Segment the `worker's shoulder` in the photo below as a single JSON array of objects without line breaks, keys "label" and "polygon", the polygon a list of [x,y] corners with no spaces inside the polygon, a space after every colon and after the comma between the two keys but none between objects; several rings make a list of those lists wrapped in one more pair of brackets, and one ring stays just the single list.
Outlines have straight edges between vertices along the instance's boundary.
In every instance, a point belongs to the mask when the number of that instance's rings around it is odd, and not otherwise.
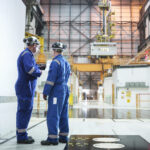
[{"label": "worker's shoulder", "polygon": [[28,51],[30,50],[25,49],[26,50],[22,51],[21,56],[20,54],[21,57],[26,56],[32,56],[32,53]]},{"label": "worker's shoulder", "polygon": [[60,60],[56,59],[53,59],[52,63],[56,63],[56,64],[60,65]]}]

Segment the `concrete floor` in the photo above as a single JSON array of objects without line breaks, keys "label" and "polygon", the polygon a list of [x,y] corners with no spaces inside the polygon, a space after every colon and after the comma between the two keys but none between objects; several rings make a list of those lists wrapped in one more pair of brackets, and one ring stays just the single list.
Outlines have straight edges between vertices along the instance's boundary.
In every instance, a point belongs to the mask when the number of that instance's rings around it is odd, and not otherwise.
[{"label": "concrete floor", "polygon": [[[113,118],[112,117],[112,107],[106,104],[101,104],[93,101],[89,101],[89,102],[77,104],[69,111],[76,113],[74,114],[69,114],[71,118],[69,119],[70,129],[70,135],[138,135],[140,136],[148,142],[150,143],[150,121],[149,114],[147,114],[149,110],[145,110],[141,109],[141,111],[144,111],[143,115],[139,117],[135,114],[136,110],[132,108],[126,108],[122,109],[118,108],[113,108],[116,112]],[[45,150],[49,149],[54,150],[62,150],[65,148],[65,144],[60,144],[57,146],[41,146],[40,143],[41,140],[46,139],[47,134],[47,130],[45,118],[41,114],[40,116],[38,115],[39,118],[34,114],[31,120],[30,125],[30,130],[28,131],[29,135],[32,135],[35,139],[35,143],[31,145],[17,145],[16,143],[16,139],[15,137],[8,141],[3,144],[0,144],[0,150],[9,150],[7,149],[16,150],[32,150],[36,149]],[[0,140],[5,140],[2,136]],[[118,118],[119,113],[122,112],[120,116]],[[104,114],[106,115],[101,114],[104,110]],[[12,138],[15,134],[15,132],[14,131]],[[94,110],[94,113],[92,114],[92,110]],[[140,109],[139,112],[141,114]],[[100,110],[103,109],[103,111]]]}]

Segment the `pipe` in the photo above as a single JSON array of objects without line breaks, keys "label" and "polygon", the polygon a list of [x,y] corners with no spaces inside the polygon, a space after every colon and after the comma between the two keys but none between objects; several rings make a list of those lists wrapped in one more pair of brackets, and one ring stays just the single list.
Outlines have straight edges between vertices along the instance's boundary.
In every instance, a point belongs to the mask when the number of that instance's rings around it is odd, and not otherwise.
[{"label": "pipe", "polygon": [[106,15],[105,18],[105,35],[109,34],[107,32],[108,25],[107,21],[107,17],[108,17],[111,11],[111,2],[107,1],[110,3],[109,10]]}]

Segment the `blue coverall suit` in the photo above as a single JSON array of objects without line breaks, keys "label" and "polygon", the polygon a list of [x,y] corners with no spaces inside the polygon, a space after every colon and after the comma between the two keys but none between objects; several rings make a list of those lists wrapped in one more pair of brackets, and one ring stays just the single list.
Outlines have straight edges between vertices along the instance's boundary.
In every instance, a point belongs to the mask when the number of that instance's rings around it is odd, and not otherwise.
[{"label": "blue coverall suit", "polygon": [[37,78],[41,76],[41,72],[38,66],[35,61],[34,57],[31,51],[27,48],[19,55],[17,62],[18,74],[18,78],[15,85],[15,88],[18,101],[18,105],[17,109],[16,120],[17,132],[16,130],[17,136],[17,140],[24,140],[28,139],[27,133],[26,129],[27,130],[28,125],[31,115],[33,107],[33,101],[35,90]]},{"label": "blue coverall suit", "polygon": [[48,105],[47,120],[48,132],[48,136],[47,140],[51,142],[58,142],[58,129],[60,129],[59,134],[59,138],[66,140],[68,139],[69,128],[68,119],[68,106],[69,90],[67,84],[70,73],[70,66],[68,62],[66,61],[62,55],[57,55],[53,60],[50,66],[50,67],[46,83],[44,89],[43,93],[44,95],[48,95]]}]

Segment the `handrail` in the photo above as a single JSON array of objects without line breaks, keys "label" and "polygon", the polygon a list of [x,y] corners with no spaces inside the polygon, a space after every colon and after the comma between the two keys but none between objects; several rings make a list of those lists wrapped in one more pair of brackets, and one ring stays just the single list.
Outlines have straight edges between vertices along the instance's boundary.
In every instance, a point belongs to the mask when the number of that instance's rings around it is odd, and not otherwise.
[{"label": "handrail", "polygon": [[[139,109],[140,107],[140,102],[150,102],[150,97],[150,93],[139,93],[137,94],[136,95],[136,109]],[[149,99],[148,100],[144,100],[139,97],[142,95],[144,95],[149,96]]]},{"label": "handrail", "polygon": [[[41,92],[37,92],[37,112],[41,111],[40,110],[40,103],[41,101],[40,96],[42,93]],[[47,111],[47,109],[48,101],[46,99],[45,103],[46,102],[45,110]]]}]

